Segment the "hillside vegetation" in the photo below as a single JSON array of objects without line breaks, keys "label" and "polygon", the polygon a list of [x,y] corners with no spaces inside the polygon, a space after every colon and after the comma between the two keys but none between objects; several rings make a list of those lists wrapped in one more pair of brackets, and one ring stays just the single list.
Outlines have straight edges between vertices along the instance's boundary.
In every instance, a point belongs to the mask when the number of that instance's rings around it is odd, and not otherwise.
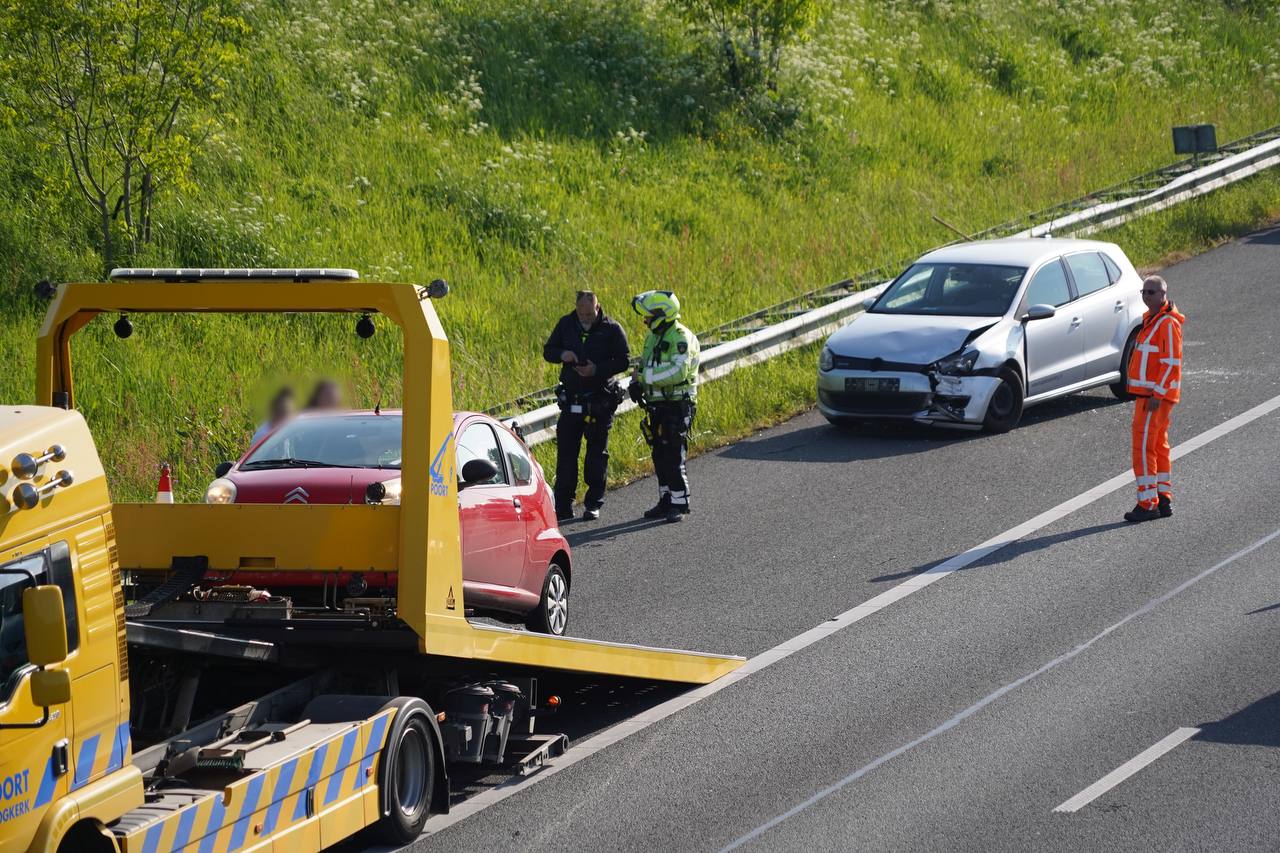
[{"label": "hillside vegetation", "polygon": [[[553,382],[554,369],[540,360],[540,343],[577,288],[594,288],[640,344],[641,325],[626,309],[631,294],[653,287],[677,289],[691,327],[702,328],[953,238],[930,214],[972,231],[1169,162],[1171,124],[1213,122],[1224,141],[1280,121],[1280,9],[1268,2],[1192,0],[844,0],[827,4],[809,40],[786,49],[778,87],[742,99],[724,84],[714,44],[663,3],[598,0],[255,0],[241,10],[251,29],[230,93],[218,106],[219,126],[192,163],[193,186],[157,197],[154,238],[130,263],[169,266],[352,266],[369,279],[450,280],[454,292],[438,306],[453,343],[456,405],[482,408]],[[388,324],[369,342],[358,341],[347,318],[135,318],[136,335],[118,342],[105,321],[93,324],[77,342],[79,402],[101,439],[121,496],[146,496],[159,458],[176,462],[180,497],[196,498],[216,460],[237,455],[257,421],[265,395],[280,378],[330,372],[351,376],[360,404],[395,404],[397,340]],[[0,130],[0,354],[6,363],[0,393],[6,401],[31,399],[33,341],[42,308],[31,291],[35,280],[99,278],[102,263],[83,204],[42,165],[55,153],[37,150],[16,126]]]}]

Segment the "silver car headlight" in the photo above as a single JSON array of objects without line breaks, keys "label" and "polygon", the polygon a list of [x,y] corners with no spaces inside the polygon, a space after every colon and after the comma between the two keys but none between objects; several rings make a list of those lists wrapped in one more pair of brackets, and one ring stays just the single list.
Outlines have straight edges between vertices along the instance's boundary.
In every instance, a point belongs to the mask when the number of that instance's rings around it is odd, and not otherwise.
[{"label": "silver car headlight", "polygon": [[376,505],[400,505],[402,478],[394,478],[384,481],[371,483],[366,489],[365,496],[365,503]]},{"label": "silver car headlight", "polygon": [[225,478],[217,478],[206,488],[205,500],[206,504],[230,504],[235,502],[237,488],[234,482]]},{"label": "silver car headlight", "polygon": [[819,360],[819,368],[823,371],[830,371],[834,366],[834,355],[828,346],[824,346],[821,352]]},{"label": "silver car headlight", "polygon": [[960,353],[939,360],[933,366],[937,372],[946,375],[967,375],[972,373],[979,357],[979,352],[975,349],[968,349]]}]

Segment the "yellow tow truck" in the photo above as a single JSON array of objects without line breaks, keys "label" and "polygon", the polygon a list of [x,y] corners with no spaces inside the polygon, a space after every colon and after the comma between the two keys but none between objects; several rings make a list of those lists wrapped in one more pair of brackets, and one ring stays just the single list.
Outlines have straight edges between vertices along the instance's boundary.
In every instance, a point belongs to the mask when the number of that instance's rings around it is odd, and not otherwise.
[{"label": "yellow tow truck", "polygon": [[[535,733],[539,677],[616,678],[703,685],[735,669],[743,659],[536,634],[469,620],[462,594],[448,342],[433,305],[447,287],[361,282],[350,270],[226,270],[118,270],[109,282],[58,285],[37,342],[37,405],[0,408],[0,852],[318,851],[366,829],[391,843],[407,843],[420,833],[430,813],[449,810],[449,768],[498,764],[527,773],[568,745],[561,735]],[[74,404],[71,337],[97,317],[150,312],[334,312],[387,317],[403,334],[402,492],[400,505],[215,505],[113,504],[90,430]],[[233,584],[191,595],[206,573],[266,568],[278,572],[398,571],[395,597],[337,600],[309,610],[258,599]],[[152,617],[176,606],[202,615],[189,629]]]}]

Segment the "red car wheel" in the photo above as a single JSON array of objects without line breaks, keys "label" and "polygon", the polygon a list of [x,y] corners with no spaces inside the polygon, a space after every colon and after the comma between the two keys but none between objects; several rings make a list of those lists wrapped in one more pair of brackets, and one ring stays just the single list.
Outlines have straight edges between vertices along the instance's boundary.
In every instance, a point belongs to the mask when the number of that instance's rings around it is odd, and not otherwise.
[{"label": "red car wheel", "polygon": [[569,593],[569,585],[562,567],[555,562],[552,562],[545,578],[538,607],[530,614],[527,624],[529,630],[563,637],[567,628]]}]

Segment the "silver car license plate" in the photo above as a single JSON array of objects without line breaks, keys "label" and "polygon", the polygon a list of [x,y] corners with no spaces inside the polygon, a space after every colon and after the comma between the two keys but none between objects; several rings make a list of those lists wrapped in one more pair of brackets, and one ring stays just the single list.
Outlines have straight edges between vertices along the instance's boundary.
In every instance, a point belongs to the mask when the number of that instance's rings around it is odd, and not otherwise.
[{"label": "silver car license plate", "polygon": [[897,393],[899,389],[899,378],[880,378],[846,377],[845,382],[845,391],[849,393]]}]

